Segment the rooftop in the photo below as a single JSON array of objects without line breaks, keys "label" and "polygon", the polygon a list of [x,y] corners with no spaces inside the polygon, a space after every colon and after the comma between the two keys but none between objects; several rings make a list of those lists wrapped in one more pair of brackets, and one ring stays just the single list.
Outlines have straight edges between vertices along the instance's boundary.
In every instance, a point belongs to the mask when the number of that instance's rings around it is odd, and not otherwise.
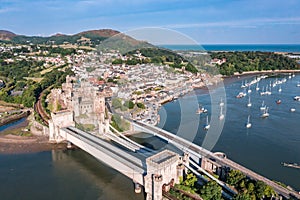
[{"label": "rooftop", "polygon": [[155,166],[160,165],[164,165],[168,163],[173,163],[177,161],[179,155],[176,153],[169,150],[165,150],[161,152],[152,156],[148,158],[147,159],[147,164],[150,164]]}]

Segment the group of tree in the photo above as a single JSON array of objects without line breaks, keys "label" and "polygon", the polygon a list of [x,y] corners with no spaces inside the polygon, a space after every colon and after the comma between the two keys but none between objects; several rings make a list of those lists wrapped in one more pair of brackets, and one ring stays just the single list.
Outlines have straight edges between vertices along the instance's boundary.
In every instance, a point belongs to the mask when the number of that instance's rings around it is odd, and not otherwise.
[{"label": "group of tree", "polygon": [[[182,190],[186,192],[191,194],[200,196],[202,199],[207,200],[218,200],[222,199],[222,188],[215,181],[211,180],[202,185],[200,185],[197,178],[193,173],[190,172],[186,174],[184,178],[182,176],[180,179],[180,183],[175,185],[174,188],[180,190]],[[188,199],[187,196],[189,195],[185,195],[179,194],[180,192],[175,193],[173,188],[173,190],[171,190],[171,194],[173,193],[177,198],[182,199]]]},{"label": "group of tree", "polygon": [[114,127],[117,131],[121,132],[129,130],[130,126],[130,123],[124,119],[119,115],[117,114],[113,114],[115,115],[112,115],[111,119],[111,123],[110,123],[112,127]]},{"label": "group of tree", "polygon": [[133,101],[129,100],[125,100],[125,101],[120,98],[113,98],[112,101],[112,105],[114,109],[120,109],[122,111],[127,111],[128,109],[130,110],[134,108],[136,105],[136,107],[141,109],[145,109],[145,105],[143,103],[139,103],[141,102],[135,104]]},{"label": "group of tree", "polygon": [[227,175],[226,179],[226,183],[232,186],[236,189],[237,189],[239,193],[234,197],[234,200],[250,200],[261,199],[265,198],[270,199],[273,197],[277,196],[277,194],[274,190],[273,188],[261,181],[257,181],[249,178],[247,177],[241,172],[237,170],[231,170]]},{"label": "group of tree", "polygon": [[[41,92],[47,88],[51,86],[56,87],[60,87],[63,82],[64,82],[67,75],[71,75],[74,73],[68,68],[64,71],[56,69],[55,69],[43,75],[42,80],[43,81],[37,82],[36,82],[32,80],[26,80],[22,79],[21,83],[17,84],[16,83],[18,82],[14,81],[13,80],[11,84],[7,84],[6,87],[1,89],[0,94],[0,100],[3,100],[7,102],[21,104],[26,107],[32,107],[37,100]],[[21,95],[12,96],[10,92],[18,86],[19,87],[23,86],[22,87],[23,91]]]},{"label": "group of tree", "polygon": [[[245,200],[266,199],[271,199],[278,196],[274,189],[268,185],[261,181],[254,180],[247,177],[241,172],[237,170],[231,170],[227,175],[224,181],[229,185],[233,187],[237,190],[238,194],[233,197],[233,200]],[[200,185],[196,176],[192,173],[187,173],[184,177],[180,177],[180,183],[175,185],[170,194],[174,196],[179,199],[188,199],[189,195],[185,195],[179,192],[184,191],[190,194],[199,195],[202,199],[207,200],[218,200],[222,199],[222,190],[221,185],[220,187],[216,181],[210,180],[202,185]]]},{"label": "group of tree", "polygon": [[299,63],[294,59],[288,57],[284,55],[271,52],[262,52],[247,51],[243,52],[212,52],[210,57],[220,59],[226,58],[226,62],[218,65],[220,73],[223,75],[229,76],[234,74],[236,72],[243,73],[241,72],[250,71],[275,70],[294,69],[299,69],[300,67]]},{"label": "group of tree", "polygon": [[[111,63],[114,64],[125,64],[129,65],[144,64],[150,63],[161,64],[167,64],[171,67],[176,68],[180,68],[185,67],[186,70],[193,73],[197,73],[198,69],[191,63],[182,56],[173,51],[161,48],[154,47],[152,48],[143,48],[136,50],[128,52],[125,55],[130,59],[124,60],[120,59],[116,59]],[[142,58],[138,58],[135,54],[139,53],[144,57]]]},{"label": "group of tree", "polygon": [[94,47],[95,46],[101,43],[101,41],[105,40],[107,37],[100,36],[96,34],[88,33],[84,33],[86,34],[66,35],[62,35],[56,36],[56,35],[48,37],[34,36],[27,36],[21,35],[15,36],[12,40],[7,42],[7,43],[20,44],[29,44],[27,43],[36,44],[54,44],[58,45],[63,44],[66,42],[70,43],[71,44],[77,44],[79,39],[82,37],[82,36],[90,39],[90,45]]}]

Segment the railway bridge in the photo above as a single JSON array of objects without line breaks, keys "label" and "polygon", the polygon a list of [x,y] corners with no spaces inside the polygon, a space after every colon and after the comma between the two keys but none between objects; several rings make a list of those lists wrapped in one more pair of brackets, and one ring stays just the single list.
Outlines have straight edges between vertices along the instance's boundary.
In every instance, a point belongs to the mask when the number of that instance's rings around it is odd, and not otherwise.
[{"label": "railway bridge", "polygon": [[154,135],[166,141],[178,149],[181,153],[181,155],[170,150],[156,151],[149,149],[130,140],[116,135],[110,131],[112,127],[102,127],[100,133],[88,133],[76,128],[72,116],[72,112],[66,111],[52,114],[52,118],[49,122],[49,130],[50,132],[49,139],[56,142],[67,141],[79,147],[102,162],[108,165],[133,180],[136,192],[140,192],[142,185],[147,195],[147,199],[162,199],[163,192],[163,188],[167,188],[179,182],[179,178],[189,169],[205,181],[205,175],[216,181],[223,188],[222,192],[223,196],[229,199],[235,194],[226,184],[214,177],[204,169],[202,167],[208,164],[213,168],[225,168],[236,169],[242,172],[247,176],[253,179],[262,181],[274,188],[275,191],[286,198],[296,198],[300,199],[300,195],[295,191],[287,189],[239,164],[229,159],[225,156],[219,153],[213,153],[189,141],[157,127],[146,123],[127,119],[131,124],[134,130],[143,131]]}]

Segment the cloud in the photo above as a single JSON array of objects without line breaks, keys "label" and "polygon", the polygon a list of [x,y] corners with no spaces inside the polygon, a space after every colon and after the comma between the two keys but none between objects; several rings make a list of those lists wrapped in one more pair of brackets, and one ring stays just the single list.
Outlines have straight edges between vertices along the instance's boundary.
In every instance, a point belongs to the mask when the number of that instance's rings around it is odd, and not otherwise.
[{"label": "cloud", "polygon": [[238,20],[230,21],[210,22],[197,23],[171,24],[166,25],[163,27],[172,28],[187,28],[208,27],[224,27],[245,28],[257,28],[257,26],[268,25],[285,25],[296,24],[300,24],[300,17],[291,17],[287,18],[258,18],[252,19]]},{"label": "cloud", "polygon": [[18,11],[17,10],[16,8],[0,8],[0,14],[7,13],[14,11]]}]

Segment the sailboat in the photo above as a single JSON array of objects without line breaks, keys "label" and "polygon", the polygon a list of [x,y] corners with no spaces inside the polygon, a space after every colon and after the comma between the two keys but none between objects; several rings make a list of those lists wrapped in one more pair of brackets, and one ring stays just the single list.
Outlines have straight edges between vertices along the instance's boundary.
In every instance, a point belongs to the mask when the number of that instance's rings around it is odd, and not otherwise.
[{"label": "sailboat", "polygon": [[260,109],[261,110],[265,110],[266,109],[266,105],[264,105],[264,101],[263,101],[261,106]]},{"label": "sailboat", "polygon": [[256,87],[256,91],[259,91],[260,87],[259,89],[259,82],[257,82]]},{"label": "sailboat", "polygon": [[224,103],[222,98],[221,97],[220,104],[221,107],[224,106]]},{"label": "sailboat", "polygon": [[196,110],[196,114],[206,113],[209,111],[200,105],[199,106],[199,107],[197,111]]},{"label": "sailboat", "polygon": [[251,93],[252,91],[250,85],[249,85],[248,89],[248,93]]},{"label": "sailboat", "polygon": [[223,107],[221,107],[220,111],[219,120],[223,120],[224,118],[224,114],[222,113]]},{"label": "sailboat", "polygon": [[283,91],[282,90],[282,89],[280,84],[278,91],[279,92]]},{"label": "sailboat", "polygon": [[268,108],[267,106],[266,109],[265,109],[263,114],[261,116],[262,118],[266,118],[269,117]]},{"label": "sailboat", "polygon": [[266,93],[264,89],[264,85],[260,93],[261,96],[265,95]]},{"label": "sailboat", "polygon": [[251,101],[250,100],[250,95],[249,97],[247,107],[251,107],[252,105]]},{"label": "sailboat", "polygon": [[208,116],[207,114],[206,120],[206,124],[204,126],[204,130],[208,130],[210,128],[210,124],[208,122]]},{"label": "sailboat", "polygon": [[246,124],[246,128],[251,128],[252,124],[250,122],[250,115],[248,115],[248,119]]},{"label": "sailboat", "polygon": [[[266,87],[265,95],[271,95],[273,93],[271,91],[271,87],[269,87],[268,89],[268,84]],[[270,90],[268,90],[269,88],[270,88]]]},{"label": "sailboat", "polygon": [[244,80],[242,83],[241,88],[243,88],[247,87],[247,79],[244,84]]}]

